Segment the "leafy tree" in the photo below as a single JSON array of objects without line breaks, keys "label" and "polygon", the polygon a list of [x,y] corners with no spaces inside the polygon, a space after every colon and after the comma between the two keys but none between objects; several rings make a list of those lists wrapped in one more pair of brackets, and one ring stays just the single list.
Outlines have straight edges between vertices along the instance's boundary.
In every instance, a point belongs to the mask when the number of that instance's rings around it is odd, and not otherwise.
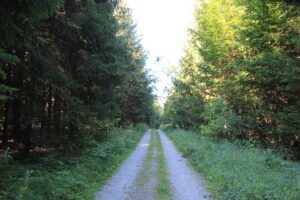
[{"label": "leafy tree", "polygon": [[[180,125],[188,116],[198,115],[202,116],[202,120],[194,121],[191,126],[198,127],[205,133],[232,138],[242,138],[252,140],[259,140],[267,144],[282,144],[288,147],[299,148],[299,120],[300,115],[299,102],[299,41],[300,37],[299,26],[299,9],[297,5],[280,1],[259,0],[251,1],[229,0],[224,1],[216,0],[210,1],[199,1],[200,6],[196,10],[196,24],[192,32],[189,48],[181,64],[181,70],[177,77],[177,81],[183,82],[184,87],[176,82],[165,108],[165,118],[176,125]],[[186,99],[197,94],[201,97],[197,105],[191,101],[187,103]],[[185,103],[194,108],[187,113],[183,112]],[[187,94],[185,88],[189,88]]]}]

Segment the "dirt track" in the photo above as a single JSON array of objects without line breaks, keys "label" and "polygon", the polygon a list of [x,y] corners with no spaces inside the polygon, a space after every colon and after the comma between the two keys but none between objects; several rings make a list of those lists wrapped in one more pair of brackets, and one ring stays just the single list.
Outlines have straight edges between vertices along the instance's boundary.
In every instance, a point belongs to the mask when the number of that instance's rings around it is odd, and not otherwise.
[{"label": "dirt track", "polygon": [[[110,180],[106,186],[101,191],[96,194],[96,200],[154,200],[156,196],[155,193],[155,187],[158,181],[159,177],[156,177],[157,164],[156,147],[151,147],[151,132],[149,129],[145,134],[137,147],[126,161],[122,165],[114,176]],[[193,171],[193,170],[171,142],[163,132],[159,130],[159,134],[162,144],[166,160],[167,168],[169,175],[170,189],[174,200],[192,200],[211,199],[210,196],[197,173]]]}]

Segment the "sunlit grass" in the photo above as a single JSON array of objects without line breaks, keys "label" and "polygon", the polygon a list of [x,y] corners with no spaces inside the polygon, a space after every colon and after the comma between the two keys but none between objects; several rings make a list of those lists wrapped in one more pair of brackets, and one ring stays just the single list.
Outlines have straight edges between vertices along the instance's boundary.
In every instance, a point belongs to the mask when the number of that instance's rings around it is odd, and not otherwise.
[{"label": "sunlit grass", "polygon": [[207,137],[202,137],[198,134],[176,129],[178,130],[166,130],[167,134],[198,172],[202,175],[211,191],[216,199],[257,199],[300,200],[300,164],[290,161],[283,160],[280,156],[269,150],[258,149],[253,147],[234,144],[227,141],[216,141]]}]

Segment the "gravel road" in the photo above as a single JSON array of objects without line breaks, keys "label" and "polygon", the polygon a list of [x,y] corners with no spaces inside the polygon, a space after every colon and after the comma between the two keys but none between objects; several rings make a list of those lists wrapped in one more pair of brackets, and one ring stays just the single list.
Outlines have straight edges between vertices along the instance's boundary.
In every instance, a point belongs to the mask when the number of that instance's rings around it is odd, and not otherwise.
[{"label": "gravel road", "polygon": [[[151,143],[151,130],[148,130],[145,134],[137,147],[128,159],[123,164],[116,173],[102,190],[96,194],[96,200],[155,200],[155,190],[158,178],[156,173],[157,167],[157,147],[151,147],[149,152],[149,147]],[[175,200],[206,200],[211,199],[209,192],[207,191],[198,174],[194,172],[187,162],[177,150],[172,143],[163,132],[159,130],[159,134],[166,160],[167,168],[169,175],[170,189]]]},{"label": "gravel road", "polygon": [[96,200],[122,200],[127,199],[127,197],[132,191],[134,187],[134,184],[137,179],[140,172],[143,168],[143,161],[145,158],[148,151],[151,135],[151,130],[148,130],[143,137],[137,147],[127,160],[125,161],[114,176],[110,180],[106,186],[105,185],[101,192],[96,193]]},{"label": "gravel road", "polygon": [[141,170],[139,175],[133,187],[132,186],[132,191],[127,195],[126,200],[155,200],[156,192],[156,186],[158,182],[157,177],[157,166],[158,168],[157,159],[157,148],[153,143],[152,137],[149,150],[145,159],[143,163],[143,169]]},{"label": "gravel road", "polygon": [[189,165],[186,160],[182,156],[176,149],[174,145],[163,132],[159,130],[159,133],[161,140],[164,152],[169,173],[170,186],[173,196],[175,200],[204,200],[211,199],[210,195],[207,191],[199,176]]}]

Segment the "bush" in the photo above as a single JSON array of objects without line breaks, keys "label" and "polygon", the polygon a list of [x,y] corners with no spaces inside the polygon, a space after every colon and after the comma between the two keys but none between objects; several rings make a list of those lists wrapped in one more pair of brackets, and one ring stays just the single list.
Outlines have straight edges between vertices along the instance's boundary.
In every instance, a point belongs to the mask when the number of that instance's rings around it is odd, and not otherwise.
[{"label": "bush", "polygon": [[206,104],[204,107],[203,117],[206,123],[200,126],[201,133],[205,135],[221,136],[225,136],[230,137],[232,138],[236,136],[236,134],[240,132],[239,129],[240,129],[241,119],[238,115],[233,112],[228,108],[227,108],[222,99],[217,99],[219,100],[216,100],[210,104]]}]

